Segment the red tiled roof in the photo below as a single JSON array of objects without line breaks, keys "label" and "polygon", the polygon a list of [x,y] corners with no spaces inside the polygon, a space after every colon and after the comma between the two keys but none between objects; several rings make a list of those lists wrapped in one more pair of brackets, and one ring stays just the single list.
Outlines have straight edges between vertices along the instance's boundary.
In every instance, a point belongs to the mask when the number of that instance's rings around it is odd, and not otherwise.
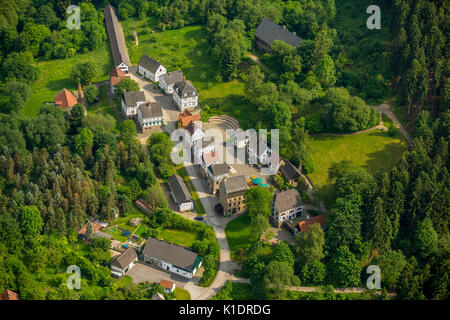
[{"label": "red tiled roof", "polygon": [[300,231],[303,232],[308,230],[309,226],[315,223],[319,223],[323,228],[326,224],[326,221],[328,217],[328,213],[323,214],[318,216],[316,216],[308,220],[300,221],[299,224]]},{"label": "red tiled roof", "polygon": [[19,300],[19,295],[16,293],[7,289],[5,289],[5,290],[0,296],[0,300]]},{"label": "red tiled roof", "polygon": [[173,287],[173,285],[174,283],[170,281],[163,279],[162,279],[160,283],[161,286],[168,289],[172,289]]},{"label": "red tiled roof", "polygon": [[54,103],[65,109],[66,108],[70,108],[77,104],[78,103],[77,99],[73,93],[68,90],[64,88],[64,89],[59,92],[55,97],[54,99]]},{"label": "red tiled roof", "polygon": [[178,121],[179,123],[181,120],[182,126],[183,127],[187,127],[190,123],[191,121],[195,122],[200,120],[201,116],[200,114],[193,115],[187,110],[179,114]]},{"label": "red tiled roof", "polygon": [[109,74],[112,87],[113,86],[115,86],[121,82],[121,80],[126,78],[128,79],[131,77],[128,75],[123,71],[117,67],[115,67],[115,68],[111,70]]},{"label": "red tiled roof", "polygon": [[[95,222],[91,222],[93,228],[93,232],[94,234],[101,230],[102,226],[99,224]],[[77,232],[80,234],[85,234],[87,229],[87,223]]]}]

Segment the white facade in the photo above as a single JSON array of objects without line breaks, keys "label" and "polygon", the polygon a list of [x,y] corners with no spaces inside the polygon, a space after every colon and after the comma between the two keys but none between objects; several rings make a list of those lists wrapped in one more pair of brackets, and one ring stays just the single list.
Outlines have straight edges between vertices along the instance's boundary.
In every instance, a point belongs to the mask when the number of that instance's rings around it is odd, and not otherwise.
[{"label": "white facade", "polygon": [[303,205],[300,206],[280,213],[273,204],[272,211],[272,216],[273,218],[279,225],[283,223],[284,221],[291,220],[299,216],[303,213]]},{"label": "white facade", "polygon": [[179,268],[175,266],[170,263],[160,260],[145,254],[144,257],[144,261],[154,264],[165,270],[184,277],[190,279],[194,276],[197,270],[197,269],[201,267],[202,263],[200,261],[199,266],[190,272],[186,270]]},{"label": "white facade", "polygon": [[236,136],[235,138],[235,144],[237,148],[243,148],[248,144],[249,140],[248,136],[243,139],[238,139]]},{"label": "white facade", "polygon": [[186,201],[188,202],[181,203],[179,207],[179,211],[182,212],[190,211],[194,209],[194,206],[193,201]]},{"label": "white facade", "polygon": [[124,63],[123,62],[117,66],[119,69],[127,73],[128,73],[129,69],[128,71],[128,66]]},{"label": "white facade", "polygon": [[166,80],[165,82],[165,77],[160,77],[159,80],[159,87],[165,91],[165,94],[173,94],[174,90],[173,89],[174,83],[167,85]]},{"label": "white facade", "polygon": [[196,108],[198,105],[198,95],[189,97],[179,97],[176,91],[173,90],[173,98],[178,107],[181,111],[184,111],[185,109]]},{"label": "white facade", "polygon": [[[186,142],[190,145],[191,145],[196,141],[203,139],[205,136],[205,134],[199,127],[195,126],[195,130],[191,137],[191,135],[189,131],[185,129],[185,136]],[[208,152],[203,152],[206,153]]]},{"label": "white facade", "polygon": [[164,75],[167,71],[165,67],[161,65],[160,65],[155,73],[152,72],[144,68],[143,66],[139,65],[138,66],[138,72],[143,76],[146,78],[147,78],[154,82],[158,82],[160,80],[160,76]]},{"label": "white facade", "polygon": [[156,126],[161,126],[163,123],[163,117],[143,118],[142,115],[140,108],[138,108],[138,120],[142,128],[145,129],[150,128]]},{"label": "white facade", "polygon": [[123,96],[121,100],[123,114],[129,117],[137,116],[139,106],[146,103],[144,102],[146,101],[138,101],[136,106],[128,107],[127,107],[123,98]]},{"label": "white facade", "polygon": [[112,265],[111,266],[111,270],[112,274],[120,278],[126,275],[126,273],[130,270],[131,270],[134,265],[134,264],[137,260],[137,258],[135,258],[127,267],[123,269],[119,267]]}]

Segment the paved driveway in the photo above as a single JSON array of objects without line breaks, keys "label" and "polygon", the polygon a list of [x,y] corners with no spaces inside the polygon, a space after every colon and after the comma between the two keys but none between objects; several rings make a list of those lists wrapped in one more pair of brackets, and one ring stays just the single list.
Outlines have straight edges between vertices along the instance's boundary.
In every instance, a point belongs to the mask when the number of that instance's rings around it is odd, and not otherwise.
[{"label": "paved driveway", "polygon": [[135,264],[131,270],[127,273],[132,279],[134,283],[138,283],[146,281],[153,282],[159,282],[163,279],[169,280],[176,283],[176,285],[183,288],[189,280],[182,277],[173,273],[165,272],[163,270],[151,267],[148,263],[140,262]]}]

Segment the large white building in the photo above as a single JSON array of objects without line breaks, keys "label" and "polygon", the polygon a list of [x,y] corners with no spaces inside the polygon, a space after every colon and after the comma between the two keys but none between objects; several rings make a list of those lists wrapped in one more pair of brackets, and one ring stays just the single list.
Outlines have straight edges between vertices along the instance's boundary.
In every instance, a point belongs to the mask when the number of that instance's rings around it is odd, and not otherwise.
[{"label": "large white building", "polygon": [[144,104],[146,103],[145,98],[145,94],[143,91],[139,92],[129,91],[125,91],[122,96],[122,100],[121,101],[123,114],[128,118],[133,118],[137,117],[138,110],[139,106]]},{"label": "large white building", "polygon": [[160,88],[164,90],[166,94],[173,94],[173,88],[176,83],[181,82],[184,80],[183,74],[181,70],[179,70],[175,71],[169,72],[159,77],[159,84]]},{"label": "large white building", "polygon": [[144,77],[149,79],[154,82],[158,82],[161,76],[165,74],[167,71],[165,67],[157,61],[147,55],[143,54],[140,59],[138,63],[138,72]]},{"label": "large white building", "polygon": [[138,120],[140,125],[143,130],[151,128],[155,126],[161,126],[163,123],[163,116],[162,107],[160,102],[152,102],[154,103],[141,104],[138,109]]},{"label": "large white building", "polygon": [[272,208],[272,222],[279,228],[283,223],[283,222],[291,220],[302,215],[304,208],[302,199],[300,193],[295,189],[288,189],[290,190],[280,192],[275,194],[273,203]]},{"label": "large white building", "polygon": [[146,243],[142,253],[143,259],[146,262],[156,266],[162,269],[184,277],[190,279],[194,276],[196,272],[202,265],[202,257],[196,253],[184,247],[165,242],[154,238],[149,238]]},{"label": "large white building", "polygon": [[182,111],[186,109],[196,108],[198,105],[198,93],[196,89],[191,82],[187,80],[182,80],[184,81],[176,83],[173,87],[173,98],[179,109]]}]

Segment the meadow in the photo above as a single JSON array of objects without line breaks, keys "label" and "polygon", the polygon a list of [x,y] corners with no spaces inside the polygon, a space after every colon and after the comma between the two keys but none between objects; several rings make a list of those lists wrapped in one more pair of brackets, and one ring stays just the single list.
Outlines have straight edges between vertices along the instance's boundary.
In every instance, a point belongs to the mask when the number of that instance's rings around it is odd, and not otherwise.
[{"label": "meadow", "polygon": [[108,42],[105,41],[101,48],[85,53],[77,54],[71,57],[64,59],[58,59],[46,61],[36,61],[35,66],[39,68],[41,72],[39,77],[32,87],[33,94],[23,109],[23,113],[28,116],[34,116],[38,113],[41,106],[47,102],[52,102],[57,93],[64,88],[76,93],[77,89],[77,84],[70,77],[70,73],[74,65],[79,62],[92,61],[97,67],[97,76],[92,82],[99,82],[109,78],[108,74],[113,67],[113,63]]},{"label": "meadow", "polygon": [[177,245],[181,245],[185,247],[191,247],[194,242],[194,241],[198,240],[198,236],[197,233],[189,231],[178,230],[172,229],[164,229],[159,232],[159,233],[157,238]]},{"label": "meadow", "polygon": [[[209,46],[206,39],[206,31],[204,26],[189,26],[174,30],[160,32],[152,29],[157,25],[152,18],[140,19],[131,18],[122,22],[130,59],[133,64],[137,64],[142,54],[146,54],[157,60],[165,66],[168,72],[181,69],[186,78],[192,82],[199,92],[199,103],[202,108],[202,120],[206,122],[209,116],[227,114],[239,119],[242,127],[247,128],[253,126],[256,112],[248,109],[249,105],[244,94],[244,83],[238,79],[228,82],[223,82],[217,64],[209,55]],[[139,46],[135,45],[132,34],[137,31]]]},{"label": "meadow", "polygon": [[407,144],[404,138],[398,132],[394,137],[390,137],[386,132],[376,130],[370,132],[354,135],[341,136],[333,135],[315,135],[311,136],[311,150],[315,165],[315,170],[309,176],[317,188],[323,195],[326,206],[329,207],[333,204],[333,191],[332,184],[335,182],[328,179],[328,170],[332,163],[344,160],[351,160],[355,165],[363,167],[373,174],[381,169],[390,169],[397,163],[403,153],[407,148]]}]

